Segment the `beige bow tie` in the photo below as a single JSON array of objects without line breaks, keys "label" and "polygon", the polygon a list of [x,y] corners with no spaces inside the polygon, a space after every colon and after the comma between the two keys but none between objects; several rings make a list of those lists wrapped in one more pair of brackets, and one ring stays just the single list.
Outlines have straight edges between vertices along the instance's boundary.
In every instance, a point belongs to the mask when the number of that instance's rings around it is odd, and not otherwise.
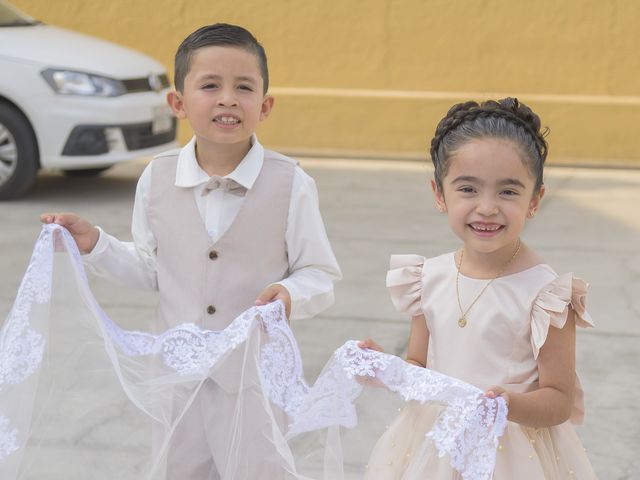
[{"label": "beige bow tie", "polygon": [[207,183],[206,183],[202,192],[202,196],[208,195],[212,190],[221,189],[231,194],[239,196],[245,196],[247,191],[246,187],[241,185],[233,179],[221,177],[217,175],[214,175],[210,177]]}]

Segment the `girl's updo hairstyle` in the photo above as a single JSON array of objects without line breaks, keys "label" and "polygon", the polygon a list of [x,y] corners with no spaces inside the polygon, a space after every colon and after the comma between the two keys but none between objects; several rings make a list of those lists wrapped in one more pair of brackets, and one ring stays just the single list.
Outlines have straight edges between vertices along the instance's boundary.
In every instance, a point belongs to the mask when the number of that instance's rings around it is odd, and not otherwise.
[{"label": "girl's updo hairstyle", "polygon": [[454,105],[439,123],[431,143],[430,153],[435,169],[435,180],[438,187],[442,192],[442,181],[448,170],[450,157],[465,144],[473,140],[486,138],[510,139],[517,147],[536,181],[534,191],[538,192],[543,183],[543,166],[547,156],[548,148],[545,138],[548,132],[548,128],[541,129],[540,118],[527,106],[521,103],[515,98],[506,98],[496,101],[491,100],[480,103],[470,101]]}]

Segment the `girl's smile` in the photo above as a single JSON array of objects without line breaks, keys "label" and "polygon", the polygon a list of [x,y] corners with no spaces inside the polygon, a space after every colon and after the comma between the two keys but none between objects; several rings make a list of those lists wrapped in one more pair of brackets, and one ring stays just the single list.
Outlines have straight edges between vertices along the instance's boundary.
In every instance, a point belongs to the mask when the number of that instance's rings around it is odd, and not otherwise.
[{"label": "girl's smile", "polygon": [[477,235],[483,237],[491,237],[496,235],[504,226],[499,224],[474,222],[468,225],[472,232]]}]

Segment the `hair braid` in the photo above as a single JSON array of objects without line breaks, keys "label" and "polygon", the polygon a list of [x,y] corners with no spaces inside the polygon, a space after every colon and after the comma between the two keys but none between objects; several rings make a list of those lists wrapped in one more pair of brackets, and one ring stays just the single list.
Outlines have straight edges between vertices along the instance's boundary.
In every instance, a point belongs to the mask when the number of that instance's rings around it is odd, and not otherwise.
[{"label": "hair braid", "polygon": [[[430,146],[430,154],[436,170],[436,180],[441,188],[442,175],[446,172],[447,157],[452,153],[451,148],[443,149],[443,144],[448,142],[448,137],[457,133],[461,130],[472,130],[461,134],[467,141],[484,136],[503,137],[509,138],[513,136],[503,128],[489,126],[492,119],[500,119],[509,124],[526,132],[527,144],[532,143],[535,149],[535,157],[532,170],[537,178],[536,189],[542,184],[542,166],[547,158],[548,148],[545,138],[548,132],[547,128],[541,130],[541,123],[539,117],[527,106],[521,103],[515,98],[507,98],[496,101],[491,100],[480,103],[473,101],[469,101],[457,104],[450,108],[445,117],[439,122]],[[518,144],[523,143],[521,139],[511,138]]]}]

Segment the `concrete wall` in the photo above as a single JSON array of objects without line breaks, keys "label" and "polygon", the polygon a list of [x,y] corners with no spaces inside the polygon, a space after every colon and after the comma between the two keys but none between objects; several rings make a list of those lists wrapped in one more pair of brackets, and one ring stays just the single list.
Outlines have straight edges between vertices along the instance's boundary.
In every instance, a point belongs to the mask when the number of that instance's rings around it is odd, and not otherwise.
[{"label": "concrete wall", "polygon": [[[104,0],[91,2],[80,0],[12,0],[13,4],[40,20],[105,38],[144,51],[171,67],[175,48],[186,35],[203,24],[220,21],[240,24],[251,30],[265,46],[269,57],[271,82],[276,104],[272,117],[259,128],[263,143],[290,152],[424,156],[435,125],[452,103],[471,98],[516,96],[533,107],[551,129],[550,161],[625,163],[640,165],[640,144],[637,140],[640,121],[640,3],[633,0],[540,0],[533,2],[498,0],[236,0],[229,3],[215,0]],[[191,133],[183,126],[180,137],[185,140]]]}]

